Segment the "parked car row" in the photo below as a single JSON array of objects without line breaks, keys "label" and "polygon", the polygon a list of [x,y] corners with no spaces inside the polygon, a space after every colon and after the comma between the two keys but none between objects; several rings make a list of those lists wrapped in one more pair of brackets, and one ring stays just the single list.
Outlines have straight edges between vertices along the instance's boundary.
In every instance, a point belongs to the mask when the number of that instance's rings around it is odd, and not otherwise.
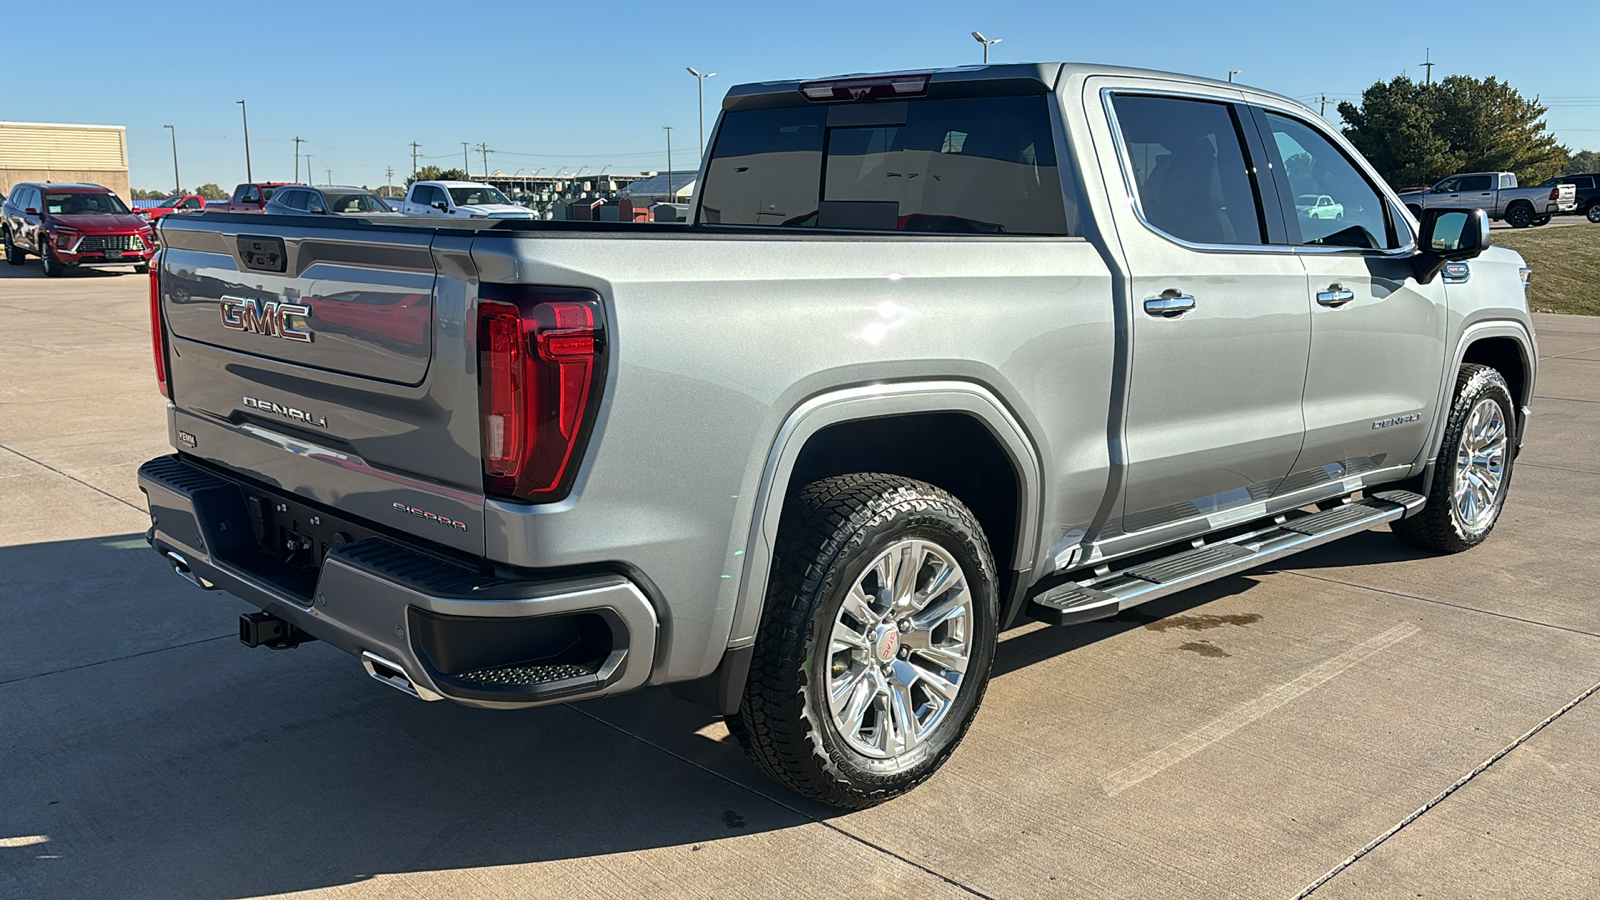
[{"label": "parked car row", "polygon": [[1481,208],[1493,219],[1502,219],[1516,229],[1547,224],[1552,216],[1577,211],[1576,187],[1565,183],[1548,183],[1535,187],[1520,187],[1516,175],[1510,172],[1479,172],[1454,175],[1439,182],[1425,191],[1401,192],[1401,199],[1414,216],[1420,218],[1424,210],[1436,208]]}]

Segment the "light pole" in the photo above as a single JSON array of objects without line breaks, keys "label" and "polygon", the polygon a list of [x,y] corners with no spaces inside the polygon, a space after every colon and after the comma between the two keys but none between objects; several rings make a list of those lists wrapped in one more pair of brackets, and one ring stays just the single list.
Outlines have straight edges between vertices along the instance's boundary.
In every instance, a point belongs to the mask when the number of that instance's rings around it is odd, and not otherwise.
[{"label": "light pole", "polygon": [[672,126],[663,126],[666,132],[667,142],[667,158],[668,166],[667,170],[668,182],[668,202],[675,202],[675,194],[673,180],[671,137]]},{"label": "light pole", "polygon": [[241,107],[241,114],[243,119],[244,137],[244,145],[246,154],[247,166],[247,182],[253,182],[253,176],[251,168],[249,144],[248,139],[248,125],[246,100],[240,100],[236,101]]},{"label": "light pole", "polygon": [[464,164],[463,169],[464,177],[470,177],[469,174],[470,165],[468,161],[469,142],[462,142]]},{"label": "light pole", "polygon": [[181,181],[179,174],[178,157],[175,135],[175,128],[171,124],[162,126],[171,132],[174,167],[175,189],[175,193],[182,194]]},{"label": "light pole", "polygon": [[692,67],[686,67],[687,71],[697,78],[699,103],[699,136],[700,156],[703,161],[705,155],[704,138],[704,87],[705,79],[716,76],[715,71],[702,74]]},{"label": "light pole", "polygon": [[1238,74],[1242,74],[1242,70],[1229,70],[1227,80],[1230,84],[1234,82],[1234,76]]},{"label": "light pole", "polygon": [[983,62],[986,66],[989,62],[989,46],[1000,43],[1003,39],[987,39],[979,31],[974,31],[970,33],[974,39],[983,45]]},{"label": "light pole", "polygon": [[306,175],[308,182],[314,182],[314,170],[312,167],[312,161],[313,155],[307,152],[304,157],[306,168]]}]

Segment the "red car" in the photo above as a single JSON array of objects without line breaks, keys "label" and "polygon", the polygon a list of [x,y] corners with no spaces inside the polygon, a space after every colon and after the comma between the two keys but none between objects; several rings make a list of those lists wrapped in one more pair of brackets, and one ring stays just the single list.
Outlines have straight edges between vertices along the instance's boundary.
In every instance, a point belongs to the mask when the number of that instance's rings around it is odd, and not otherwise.
[{"label": "red car", "polygon": [[286,186],[290,183],[247,183],[237,185],[230,201],[210,203],[206,208],[212,211],[243,213],[260,213],[277,188]]},{"label": "red car", "polygon": [[139,209],[135,210],[136,214],[145,217],[152,222],[169,214],[197,212],[206,208],[206,200],[198,194],[172,196],[158,206]]},{"label": "red car", "polygon": [[16,184],[0,208],[0,225],[8,264],[21,265],[29,253],[41,258],[46,276],[60,276],[70,268],[89,266],[134,266],[137,272],[146,273],[156,247],[151,224],[130,210],[118,196],[99,184],[27,183]]}]

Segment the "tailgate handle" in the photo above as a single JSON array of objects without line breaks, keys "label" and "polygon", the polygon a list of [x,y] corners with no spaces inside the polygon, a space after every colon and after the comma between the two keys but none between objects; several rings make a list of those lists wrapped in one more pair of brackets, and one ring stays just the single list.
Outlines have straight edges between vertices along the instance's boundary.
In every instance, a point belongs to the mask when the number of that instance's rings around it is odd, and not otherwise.
[{"label": "tailgate handle", "polygon": [[282,273],[286,271],[286,257],[283,239],[278,237],[241,235],[236,238],[240,260],[246,268],[257,271]]}]

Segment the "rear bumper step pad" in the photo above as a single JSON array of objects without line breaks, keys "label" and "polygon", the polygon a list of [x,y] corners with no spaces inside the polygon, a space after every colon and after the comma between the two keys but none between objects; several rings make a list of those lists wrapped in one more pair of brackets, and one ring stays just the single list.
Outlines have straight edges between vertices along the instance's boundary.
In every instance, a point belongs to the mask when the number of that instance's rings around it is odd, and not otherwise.
[{"label": "rear bumper step pad", "polygon": [[1295,553],[1408,516],[1421,508],[1426,498],[1408,491],[1393,490],[1324,511],[1301,515],[1280,523],[1273,521],[1256,530],[1225,541],[1182,550],[1171,555],[1080,582],[1071,582],[1048,589],[1029,601],[1027,610],[1030,617],[1052,624],[1074,624],[1112,616],[1122,610],[1212,580],[1248,570]]}]

